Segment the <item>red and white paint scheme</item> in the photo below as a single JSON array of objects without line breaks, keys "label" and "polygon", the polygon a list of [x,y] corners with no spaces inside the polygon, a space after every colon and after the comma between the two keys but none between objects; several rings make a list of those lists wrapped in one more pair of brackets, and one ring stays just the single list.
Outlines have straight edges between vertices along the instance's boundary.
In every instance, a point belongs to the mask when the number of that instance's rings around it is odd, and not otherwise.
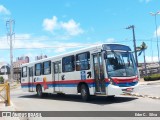
[{"label": "red and white paint scheme", "polygon": [[89,100],[90,95],[94,95],[113,96],[122,94],[126,93],[130,93],[136,90],[138,83],[139,76],[138,72],[133,55],[130,48],[127,46],[119,44],[100,44],[102,45],[91,46],[93,47],[86,48],[68,53],[43,59],[35,62],[24,64],[21,67],[21,86],[24,91],[37,92],[38,97],[42,97],[44,93],[53,93],[74,94],[81,94],[83,100]]}]

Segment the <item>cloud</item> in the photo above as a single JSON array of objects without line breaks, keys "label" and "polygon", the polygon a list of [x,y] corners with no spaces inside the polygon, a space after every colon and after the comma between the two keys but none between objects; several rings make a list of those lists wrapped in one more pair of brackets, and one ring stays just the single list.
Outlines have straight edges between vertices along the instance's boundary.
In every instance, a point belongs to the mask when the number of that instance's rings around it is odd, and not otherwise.
[{"label": "cloud", "polygon": [[[153,58],[150,56],[146,56],[146,62],[154,62],[158,62],[158,57],[157,56],[153,56]],[[153,60],[154,61],[152,61],[152,60]]]},{"label": "cloud", "polygon": [[2,5],[0,5],[0,13],[9,15],[10,13],[10,11]]},{"label": "cloud", "polygon": [[[160,38],[160,25],[157,29],[157,34]],[[155,30],[154,35],[156,38],[156,32]]]},{"label": "cloud", "polygon": [[152,1],[153,0],[140,0],[138,1],[142,3],[143,2],[148,3]]},{"label": "cloud", "polygon": [[59,21],[58,22],[58,18],[55,16],[54,15],[51,19],[47,18],[43,20],[43,26],[44,30],[51,32],[55,32],[57,29],[57,35],[61,34],[61,36],[64,36],[68,38],[70,36],[76,36],[83,33],[84,32],[82,28],[80,28],[80,23],[77,23],[72,19],[67,22]]},{"label": "cloud", "polygon": [[[33,61],[35,60],[35,56],[42,54],[42,53],[48,56],[49,57],[55,55],[61,54],[67,51],[74,50],[79,48],[88,47],[92,45],[96,45],[101,43],[99,42],[90,44],[90,43],[87,44],[86,42],[82,43],[78,42],[67,42],[69,41],[64,42],[57,40],[56,40],[52,37],[50,38],[46,36],[35,36],[32,34],[16,34],[15,36],[15,40],[13,40],[13,52],[14,58],[21,56],[26,56],[26,55],[30,57],[31,61]],[[0,36],[0,50],[4,50],[4,49],[8,51],[9,53],[9,50],[10,46],[9,41],[6,36]],[[8,59],[9,58],[3,55],[3,56],[7,61]],[[1,60],[1,55],[0,58]]]},{"label": "cloud", "polygon": [[67,22],[63,22],[61,23],[61,27],[65,30],[66,30],[69,35],[74,36],[84,33],[82,32],[84,31],[80,28],[80,24],[75,22],[72,18],[71,20],[70,20]]},{"label": "cloud", "polygon": [[58,27],[57,18],[58,17],[54,16],[50,19],[46,18],[45,20],[44,18],[43,25],[43,26],[46,31],[50,31],[51,32],[57,28]]},{"label": "cloud", "polygon": [[153,0],[145,0],[146,3],[148,3],[152,1]]},{"label": "cloud", "polygon": [[[52,39],[54,38],[48,38],[47,36],[43,36],[35,37],[33,35],[29,34],[16,34],[15,39],[14,41],[13,39],[13,49],[25,49],[29,50],[36,49],[52,49],[56,51],[54,52],[64,52],[66,49],[75,48],[87,46],[85,42],[85,44],[73,42],[61,42],[54,40]],[[0,43],[3,43],[1,44],[0,45],[0,49],[9,49],[10,46],[6,36],[2,36],[1,38],[0,36]]]},{"label": "cloud", "polygon": [[108,43],[113,43],[117,41],[113,38],[109,38],[105,41]]}]

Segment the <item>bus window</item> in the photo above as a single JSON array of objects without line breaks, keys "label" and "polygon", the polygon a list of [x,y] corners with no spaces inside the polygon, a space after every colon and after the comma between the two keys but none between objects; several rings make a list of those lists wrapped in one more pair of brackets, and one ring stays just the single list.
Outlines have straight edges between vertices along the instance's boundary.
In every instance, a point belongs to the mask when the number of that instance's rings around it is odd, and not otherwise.
[{"label": "bus window", "polygon": [[75,69],[74,65],[75,67],[74,62],[74,55],[66,57],[65,56],[62,60],[62,71],[65,72],[71,72],[75,70]]},{"label": "bus window", "polygon": [[37,76],[41,75],[41,71],[42,67],[41,63],[37,63],[39,64],[35,64],[35,76]]},{"label": "bus window", "polygon": [[33,75],[33,67],[30,67],[29,70],[29,76],[32,77]]},{"label": "bus window", "polygon": [[25,66],[26,67],[22,67],[22,77],[27,77],[27,67]]},{"label": "bus window", "polygon": [[76,71],[85,70],[91,69],[90,68],[90,62],[89,64],[90,60],[90,53],[88,52],[84,53],[78,54],[76,56]]},{"label": "bus window", "polygon": [[57,62],[55,62],[54,67],[54,72],[55,74],[60,73],[61,73],[61,62],[59,61]]},{"label": "bus window", "polygon": [[51,74],[51,62],[49,61],[45,62],[43,64],[43,74],[46,75]]}]

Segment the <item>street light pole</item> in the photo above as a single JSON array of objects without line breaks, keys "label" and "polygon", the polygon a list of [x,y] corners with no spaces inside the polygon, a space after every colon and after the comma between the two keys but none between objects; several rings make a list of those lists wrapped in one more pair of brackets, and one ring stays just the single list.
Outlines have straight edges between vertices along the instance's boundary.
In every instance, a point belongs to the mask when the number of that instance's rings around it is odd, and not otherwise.
[{"label": "street light pole", "polygon": [[159,49],[159,43],[157,29],[157,19],[156,19],[158,14],[160,14],[160,11],[155,13],[151,12],[150,13],[151,15],[155,17],[155,21],[156,33],[157,45],[158,57],[158,61],[160,67],[160,62]]}]

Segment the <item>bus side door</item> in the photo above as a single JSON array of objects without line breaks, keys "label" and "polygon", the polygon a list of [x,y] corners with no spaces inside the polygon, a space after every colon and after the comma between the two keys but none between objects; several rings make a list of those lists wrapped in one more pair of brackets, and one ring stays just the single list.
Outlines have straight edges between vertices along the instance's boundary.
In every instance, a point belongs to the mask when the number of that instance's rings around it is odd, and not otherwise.
[{"label": "bus side door", "polygon": [[33,86],[34,88],[33,81],[33,73],[34,75],[33,71],[33,67],[29,67],[29,92],[33,92]]},{"label": "bus side door", "polygon": [[54,91],[57,92],[62,92],[62,83],[61,70],[61,61],[57,61],[53,63],[54,71]]},{"label": "bus side door", "polygon": [[102,56],[102,53],[95,53],[91,55],[93,56],[93,62],[94,72],[95,86],[95,93],[106,94],[105,78],[104,72],[104,68]]}]

